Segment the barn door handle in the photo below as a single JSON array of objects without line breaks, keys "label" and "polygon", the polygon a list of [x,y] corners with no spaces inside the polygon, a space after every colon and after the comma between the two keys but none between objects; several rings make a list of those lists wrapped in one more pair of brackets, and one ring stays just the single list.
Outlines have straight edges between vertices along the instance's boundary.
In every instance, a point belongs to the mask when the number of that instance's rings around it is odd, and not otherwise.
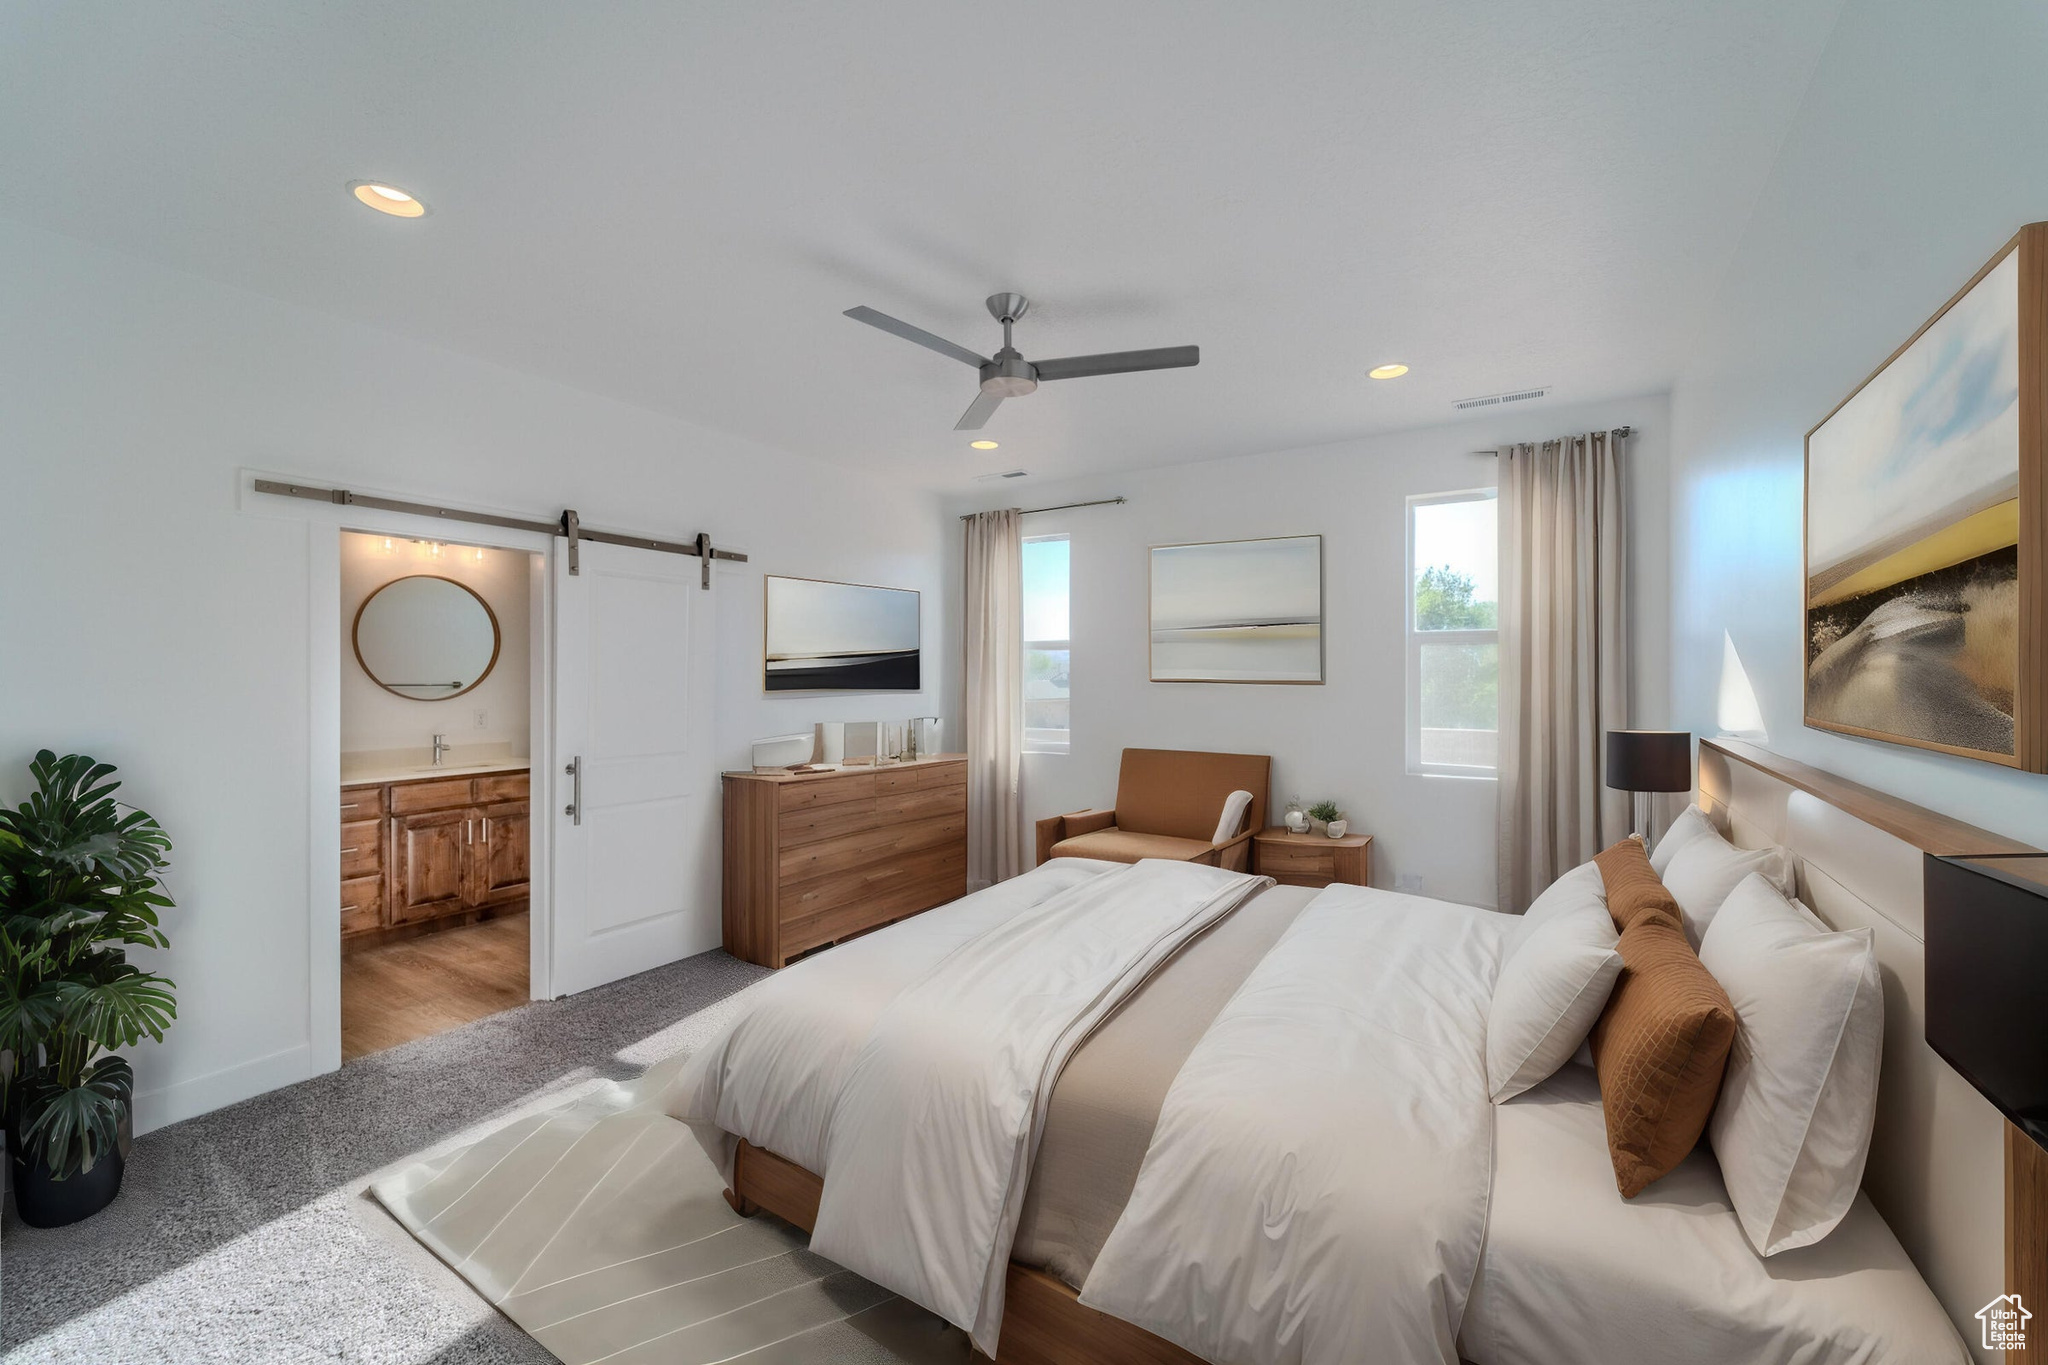
[{"label": "barn door handle", "polygon": [[577,756],[566,765],[565,772],[572,780],[572,792],[570,802],[565,808],[565,815],[571,817],[573,825],[580,826],[582,814],[581,782],[582,778],[582,756]]}]

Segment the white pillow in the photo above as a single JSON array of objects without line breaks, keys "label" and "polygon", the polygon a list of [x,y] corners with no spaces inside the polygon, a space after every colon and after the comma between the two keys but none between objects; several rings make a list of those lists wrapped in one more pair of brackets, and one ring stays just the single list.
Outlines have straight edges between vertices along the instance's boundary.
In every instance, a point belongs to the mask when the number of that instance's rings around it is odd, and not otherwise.
[{"label": "white pillow", "polygon": [[1212,844],[1220,844],[1236,836],[1246,808],[1252,800],[1252,795],[1249,791],[1239,790],[1229,794],[1224,803]]},{"label": "white pillow", "polygon": [[1680,844],[1659,876],[1681,909],[1686,934],[1697,951],[1717,911],[1737,886],[1752,873],[1761,873],[1782,896],[1790,897],[1796,892],[1790,854],[1778,846],[1746,850],[1738,849],[1710,826]]},{"label": "white pillow", "polygon": [[1830,932],[1809,912],[1783,897],[1761,874],[1744,878],[1718,911],[1699,950],[1702,963],[1729,994],[1739,1023],[1708,1134],[1744,1233],[1762,1257],[1820,1241],[1842,1220],[1856,1198],[1872,1136],[1883,1034],[1883,991],[1871,929]]},{"label": "white pillow", "polygon": [[1678,849],[1702,833],[1718,833],[1707,816],[1698,806],[1689,804],[1672,823],[1649,856],[1652,868],[1661,879]]},{"label": "white pillow", "polygon": [[1507,1100],[1546,1080],[1572,1057],[1599,1018],[1622,968],[1614,926],[1605,904],[1604,887],[1596,866],[1587,864],[1562,877],[1531,906],[1521,933],[1499,974],[1489,1008],[1486,1047],[1488,1085],[1494,1102]]}]

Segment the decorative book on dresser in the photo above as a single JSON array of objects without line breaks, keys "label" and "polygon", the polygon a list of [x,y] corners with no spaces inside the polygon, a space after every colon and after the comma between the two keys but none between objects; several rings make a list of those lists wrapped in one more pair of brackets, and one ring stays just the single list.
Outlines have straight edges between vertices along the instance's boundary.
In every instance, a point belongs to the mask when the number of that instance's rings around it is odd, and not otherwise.
[{"label": "decorative book on dresser", "polygon": [[725,950],[745,961],[780,968],[798,956],[956,899],[966,892],[966,756],[939,755],[928,759],[815,773],[728,772],[723,777],[723,933]]}]

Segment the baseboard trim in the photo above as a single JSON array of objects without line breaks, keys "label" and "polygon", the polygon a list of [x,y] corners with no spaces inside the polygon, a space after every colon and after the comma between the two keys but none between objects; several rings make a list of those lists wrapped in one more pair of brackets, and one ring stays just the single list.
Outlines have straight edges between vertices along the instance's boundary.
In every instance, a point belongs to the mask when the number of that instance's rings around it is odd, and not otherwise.
[{"label": "baseboard trim", "polygon": [[311,1043],[300,1044],[226,1068],[135,1095],[133,1103],[134,1132],[138,1135],[245,1100],[319,1074]]}]

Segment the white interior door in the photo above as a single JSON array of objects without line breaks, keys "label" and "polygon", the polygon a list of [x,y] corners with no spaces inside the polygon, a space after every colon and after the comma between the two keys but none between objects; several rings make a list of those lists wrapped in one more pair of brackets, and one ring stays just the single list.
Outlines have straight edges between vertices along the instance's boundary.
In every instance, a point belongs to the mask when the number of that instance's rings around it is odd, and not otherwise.
[{"label": "white interior door", "polygon": [[716,592],[700,588],[700,562],[693,557],[586,542],[579,544],[580,572],[572,575],[560,542],[555,561],[554,739],[551,801],[553,922],[551,989],[555,995],[570,994],[720,945],[718,792],[712,721]]}]

